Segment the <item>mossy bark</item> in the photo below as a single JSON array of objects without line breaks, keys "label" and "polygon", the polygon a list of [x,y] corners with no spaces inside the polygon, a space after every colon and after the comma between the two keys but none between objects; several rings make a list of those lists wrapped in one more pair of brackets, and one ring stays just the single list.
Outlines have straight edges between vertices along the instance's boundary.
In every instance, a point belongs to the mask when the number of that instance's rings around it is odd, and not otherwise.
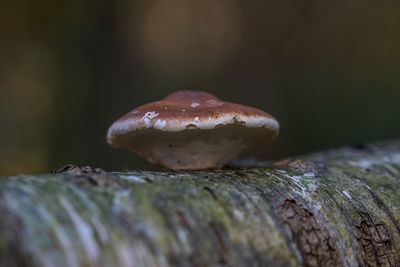
[{"label": "mossy bark", "polygon": [[0,266],[121,266],[125,267],[158,266],[400,266],[400,140],[375,145],[350,147],[283,161],[265,167],[228,169],[209,172],[153,172],[141,171],[117,173],[109,173],[94,169],[66,168],[63,173],[35,176],[4,177],[0,181]]}]

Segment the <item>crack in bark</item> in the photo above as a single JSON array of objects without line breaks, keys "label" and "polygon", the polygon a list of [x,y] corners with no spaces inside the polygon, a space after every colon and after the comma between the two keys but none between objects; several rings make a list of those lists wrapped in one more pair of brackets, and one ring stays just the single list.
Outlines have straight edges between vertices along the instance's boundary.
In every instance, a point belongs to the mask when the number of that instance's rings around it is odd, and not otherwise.
[{"label": "crack in bark", "polygon": [[368,187],[366,187],[370,194],[372,198],[379,208],[383,210],[385,214],[389,217],[390,221],[392,222],[396,229],[399,234],[400,234],[400,225],[398,221],[397,221],[392,213],[389,209],[377,194]]},{"label": "crack in bark", "polygon": [[[363,258],[365,266],[385,266],[383,267],[399,266],[399,262],[396,254],[393,248],[390,233],[386,228],[385,225],[378,220],[374,220],[373,215],[369,213],[365,206],[354,198],[352,201],[358,217],[355,222],[351,223],[354,225],[356,231],[355,236],[357,241],[362,249]],[[394,226],[397,232],[400,233],[400,225],[389,209],[380,198],[368,185],[365,179],[347,172],[343,172],[347,175],[353,177],[363,183],[365,188],[369,193],[372,199],[379,209],[383,211]]]},{"label": "crack in bark", "polygon": [[359,222],[355,224],[356,234],[355,232],[355,237],[359,244],[362,249],[363,256],[366,266],[382,266],[387,267],[398,266],[398,262],[394,250],[393,250],[389,231],[387,230],[385,225],[379,221],[375,221],[372,216],[368,211],[362,204],[357,202],[358,207],[356,207],[359,218]]},{"label": "crack in bark", "polygon": [[280,205],[279,213],[285,224],[287,224],[291,230],[292,236],[300,252],[304,262],[304,266],[316,267],[319,266],[342,266],[339,253],[335,245],[326,228],[322,226],[312,212],[302,205],[291,199],[285,199],[281,206]]}]

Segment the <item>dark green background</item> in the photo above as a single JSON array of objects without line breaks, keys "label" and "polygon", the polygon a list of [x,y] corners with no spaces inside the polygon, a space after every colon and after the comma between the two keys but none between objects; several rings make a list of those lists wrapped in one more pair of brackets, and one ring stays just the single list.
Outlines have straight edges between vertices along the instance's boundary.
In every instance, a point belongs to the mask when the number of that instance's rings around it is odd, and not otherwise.
[{"label": "dark green background", "polygon": [[183,0],[129,1],[81,0],[59,1],[21,1],[5,0],[0,3],[0,175],[45,172],[68,163],[97,166],[109,170],[129,168],[154,168],[127,151],[111,149],[105,142],[105,131],[114,120],[136,106],[159,99],[176,90],[185,89],[206,90],[226,100],[254,106],[272,113],[281,122],[281,135],[275,144],[253,152],[263,158],[274,159],[345,145],[398,137],[400,132],[399,118],[400,80],[400,2],[347,0],[331,1],[245,1],[221,0],[187,1]]}]

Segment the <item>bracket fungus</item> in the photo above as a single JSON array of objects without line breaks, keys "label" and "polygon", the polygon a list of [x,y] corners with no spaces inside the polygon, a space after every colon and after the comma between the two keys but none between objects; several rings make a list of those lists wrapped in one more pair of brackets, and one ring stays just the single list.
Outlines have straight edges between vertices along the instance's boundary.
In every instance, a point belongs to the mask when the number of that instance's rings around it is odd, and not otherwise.
[{"label": "bracket fungus", "polygon": [[223,101],[211,94],[199,91],[179,91],[169,95],[160,101],[154,102],[138,107],[114,122],[108,130],[107,141],[111,146],[118,148],[126,148],[153,163],[161,165],[170,169],[185,169],[189,170],[217,168],[221,167],[235,158],[248,147],[270,142],[278,135],[279,125],[276,119],[267,113],[255,108]]}]

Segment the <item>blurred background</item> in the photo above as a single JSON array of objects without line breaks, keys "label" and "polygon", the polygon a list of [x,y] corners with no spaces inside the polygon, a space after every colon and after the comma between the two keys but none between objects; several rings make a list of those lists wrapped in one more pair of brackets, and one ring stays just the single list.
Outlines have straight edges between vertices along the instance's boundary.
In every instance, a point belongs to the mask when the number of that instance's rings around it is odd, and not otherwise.
[{"label": "blurred background", "polygon": [[126,151],[113,149],[105,143],[105,133],[113,121],[138,105],[159,99],[176,90],[193,89],[209,91],[225,100],[254,106],[269,112],[278,118],[281,124],[281,134],[276,143],[253,153],[263,158],[276,159],[346,145],[400,137],[400,30],[400,1],[367,1],[363,0],[311,1],[178,0],[114,1],[109,0],[25,1],[6,0],[1,2],[0,15],[0,175],[44,173],[68,163],[100,167],[107,170],[155,168]]}]

